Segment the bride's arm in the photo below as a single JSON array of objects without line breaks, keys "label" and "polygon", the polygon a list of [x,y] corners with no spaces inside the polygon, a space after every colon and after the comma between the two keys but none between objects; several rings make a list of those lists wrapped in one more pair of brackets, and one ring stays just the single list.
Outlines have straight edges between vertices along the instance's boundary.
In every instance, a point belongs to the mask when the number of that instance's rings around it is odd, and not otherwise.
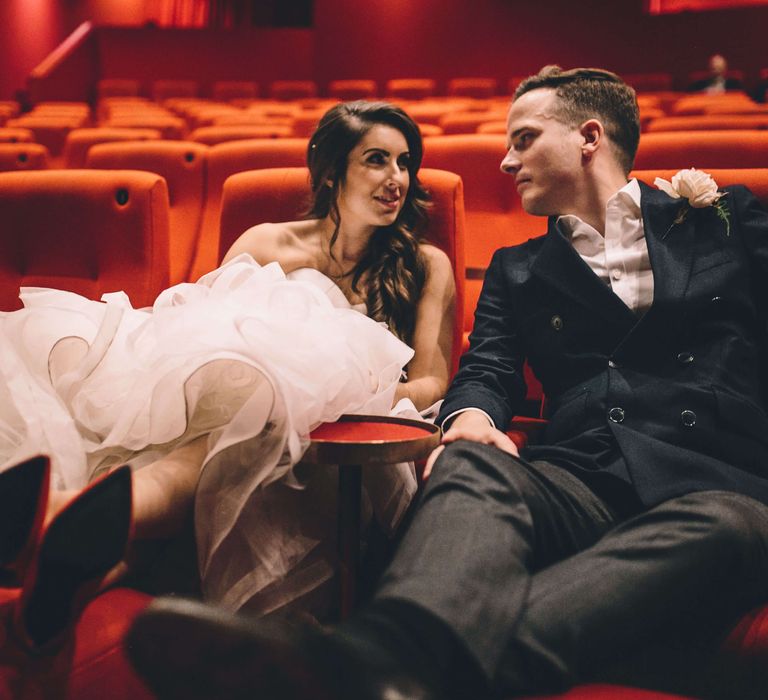
[{"label": "bride's arm", "polygon": [[414,356],[407,368],[408,381],[399,385],[396,392],[395,401],[405,397],[410,398],[418,410],[423,410],[444,396],[448,386],[455,315],[455,285],[452,267],[448,258],[443,252],[431,245],[423,245],[421,249],[426,261],[427,271],[425,284],[416,309],[416,321],[413,339]]}]

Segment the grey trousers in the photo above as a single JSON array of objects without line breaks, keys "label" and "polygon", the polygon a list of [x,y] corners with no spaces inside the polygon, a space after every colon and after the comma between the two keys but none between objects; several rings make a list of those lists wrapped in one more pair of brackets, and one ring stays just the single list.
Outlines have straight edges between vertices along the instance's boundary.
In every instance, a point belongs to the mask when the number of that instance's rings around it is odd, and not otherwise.
[{"label": "grey trousers", "polygon": [[[720,638],[741,613],[768,600],[768,507],[746,496],[722,491],[697,492],[671,500],[625,520],[569,472],[544,462],[526,463],[493,447],[462,441],[449,445],[438,460],[415,515],[377,591],[378,600],[397,600],[420,608],[445,623],[500,695],[559,691],[579,682],[607,680],[689,692],[694,688],[708,697],[745,697],[749,695],[721,695],[720,684],[733,691],[733,678],[725,679],[712,660]],[[746,677],[755,669],[742,668],[735,675],[748,689],[765,680]]]}]

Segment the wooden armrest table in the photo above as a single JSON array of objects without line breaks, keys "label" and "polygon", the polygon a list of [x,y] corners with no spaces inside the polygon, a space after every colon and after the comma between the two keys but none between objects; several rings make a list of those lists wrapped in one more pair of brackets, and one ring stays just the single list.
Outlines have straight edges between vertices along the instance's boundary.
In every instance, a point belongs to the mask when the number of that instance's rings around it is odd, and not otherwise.
[{"label": "wooden armrest table", "polygon": [[425,458],[440,442],[440,432],[438,427],[428,422],[394,417],[362,415],[343,415],[337,422],[320,424],[310,435],[311,444],[301,461],[308,463],[339,465],[338,547],[339,563],[339,611],[342,619],[346,618],[355,607],[360,543],[360,505],[363,467],[379,468],[391,464]]}]

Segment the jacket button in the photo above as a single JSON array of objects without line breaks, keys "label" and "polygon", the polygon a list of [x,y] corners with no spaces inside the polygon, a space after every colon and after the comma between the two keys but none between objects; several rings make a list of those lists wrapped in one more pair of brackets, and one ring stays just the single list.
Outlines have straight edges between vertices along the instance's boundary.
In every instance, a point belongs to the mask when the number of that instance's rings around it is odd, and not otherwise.
[{"label": "jacket button", "polygon": [[677,356],[677,360],[682,364],[688,364],[694,361],[694,355],[689,352],[680,352]]},{"label": "jacket button", "polygon": [[608,411],[608,416],[611,421],[615,423],[622,423],[625,417],[625,412],[623,408],[619,407],[613,407]]},{"label": "jacket button", "polygon": [[552,327],[555,331],[559,331],[563,328],[563,323],[562,318],[558,315],[553,315],[550,321]]},{"label": "jacket button", "polygon": [[681,421],[683,425],[688,428],[694,427],[696,423],[696,415],[693,411],[689,410],[683,410],[681,413]]},{"label": "jacket button", "polygon": [[722,297],[718,296],[714,296],[711,300],[711,303],[716,304],[722,302]]},{"label": "jacket button", "polygon": [[608,367],[613,369],[617,369],[619,366],[619,364],[613,360],[609,360],[608,363]]}]

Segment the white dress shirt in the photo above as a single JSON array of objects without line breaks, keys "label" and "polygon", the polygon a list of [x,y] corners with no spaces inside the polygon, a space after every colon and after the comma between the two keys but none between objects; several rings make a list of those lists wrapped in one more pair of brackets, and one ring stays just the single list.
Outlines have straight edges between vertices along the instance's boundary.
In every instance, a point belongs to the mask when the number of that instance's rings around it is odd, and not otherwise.
[{"label": "white dress shirt", "polygon": [[[632,179],[614,194],[606,203],[605,236],[601,235],[595,228],[574,215],[560,216],[557,220],[560,230],[570,241],[576,251],[599,278],[632,310],[640,316],[647,311],[653,301],[653,278],[644,231],[640,205],[641,195],[640,187],[636,179]],[[489,415],[480,408],[466,407],[447,416],[443,425],[461,413],[469,410],[481,412],[494,425]]]},{"label": "white dress shirt", "polygon": [[597,230],[574,215],[560,216],[557,221],[562,232],[569,237],[574,248],[599,278],[604,281],[623,302],[640,316],[650,307],[653,299],[653,279],[640,209],[640,188],[636,179],[632,179],[607,201],[606,207],[605,236],[600,235]]}]

